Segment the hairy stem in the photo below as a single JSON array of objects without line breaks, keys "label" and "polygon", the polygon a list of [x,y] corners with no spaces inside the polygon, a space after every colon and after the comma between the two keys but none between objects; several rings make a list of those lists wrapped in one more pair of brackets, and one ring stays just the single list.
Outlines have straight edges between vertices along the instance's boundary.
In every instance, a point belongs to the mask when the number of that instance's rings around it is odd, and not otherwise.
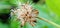
[{"label": "hairy stem", "polygon": [[43,18],[37,17],[35,17],[42,20],[53,25],[53,26],[57,26],[55,27],[60,28],[60,25],[57,24],[53,22]]}]

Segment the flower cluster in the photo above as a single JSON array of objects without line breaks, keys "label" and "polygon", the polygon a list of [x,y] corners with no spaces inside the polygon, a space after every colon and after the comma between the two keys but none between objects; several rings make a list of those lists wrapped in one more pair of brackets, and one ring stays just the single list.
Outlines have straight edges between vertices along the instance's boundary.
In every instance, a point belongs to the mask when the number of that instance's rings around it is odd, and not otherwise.
[{"label": "flower cluster", "polygon": [[15,10],[12,10],[15,14],[17,16],[17,20],[18,18],[21,22],[21,24],[23,27],[25,23],[28,22],[33,26],[35,25],[34,22],[35,20],[36,22],[36,17],[37,17],[39,12],[37,11],[39,10],[34,9],[31,5],[27,4],[23,4],[19,6],[21,7],[20,8]]}]

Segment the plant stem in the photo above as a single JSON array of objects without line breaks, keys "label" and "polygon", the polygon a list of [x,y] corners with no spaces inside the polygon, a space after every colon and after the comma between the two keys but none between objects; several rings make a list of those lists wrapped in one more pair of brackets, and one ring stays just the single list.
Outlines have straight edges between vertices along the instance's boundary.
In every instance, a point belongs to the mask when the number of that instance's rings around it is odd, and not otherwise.
[{"label": "plant stem", "polygon": [[53,26],[57,26],[55,27],[60,28],[60,25],[57,24],[53,22],[43,18],[37,17],[35,17],[42,20],[53,25]]}]

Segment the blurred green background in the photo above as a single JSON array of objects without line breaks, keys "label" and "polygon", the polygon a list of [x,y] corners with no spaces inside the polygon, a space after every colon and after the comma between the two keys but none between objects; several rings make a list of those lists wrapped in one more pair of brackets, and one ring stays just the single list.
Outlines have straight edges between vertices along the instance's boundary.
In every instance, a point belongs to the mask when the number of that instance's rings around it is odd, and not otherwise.
[{"label": "blurred green background", "polygon": [[[55,22],[55,23],[60,25],[60,0],[40,0],[36,3],[32,2],[34,0],[28,0],[28,1],[32,3],[30,4],[34,6],[33,7],[37,9],[38,11],[39,9],[39,17],[43,17],[44,18],[52,21]],[[12,8],[12,6],[16,7],[18,4],[18,0],[0,0],[0,13],[9,13],[11,8]],[[28,23],[27,22],[23,28],[58,28],[44,21],[37,19],[37,21],[36,26],[33,27]],[[15,28],[20,28],[20,22],[16,21],[16,16],[12,16],[11,19],[11,24],[10,25],[6,24],[2,24],[0,20],[0,28],[10,28],[9,26],[11,26],[11,28]],[[20,2],[25,3],[27,0],[20,0]]]}]

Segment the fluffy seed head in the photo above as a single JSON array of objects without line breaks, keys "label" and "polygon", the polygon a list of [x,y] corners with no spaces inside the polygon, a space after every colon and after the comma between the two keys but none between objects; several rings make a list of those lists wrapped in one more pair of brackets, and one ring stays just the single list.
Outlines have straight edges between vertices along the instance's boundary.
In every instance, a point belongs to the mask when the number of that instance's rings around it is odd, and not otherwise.
[{"label": "fluffy seed head", "polygon": [[38,12],[39,14],[38,10],[34,9],[31,5],[27,4],[24,4],[20,5],[20,8],[12,11],[14,12],[14,13],[17,17],[17,19],[20,19],[21,23],[21,24],[23,27],[25,23],[28,22],[33,26],[34,26],[34,23],[32,22],[36,21],[36,18],[34,17],[38,16]]}]

